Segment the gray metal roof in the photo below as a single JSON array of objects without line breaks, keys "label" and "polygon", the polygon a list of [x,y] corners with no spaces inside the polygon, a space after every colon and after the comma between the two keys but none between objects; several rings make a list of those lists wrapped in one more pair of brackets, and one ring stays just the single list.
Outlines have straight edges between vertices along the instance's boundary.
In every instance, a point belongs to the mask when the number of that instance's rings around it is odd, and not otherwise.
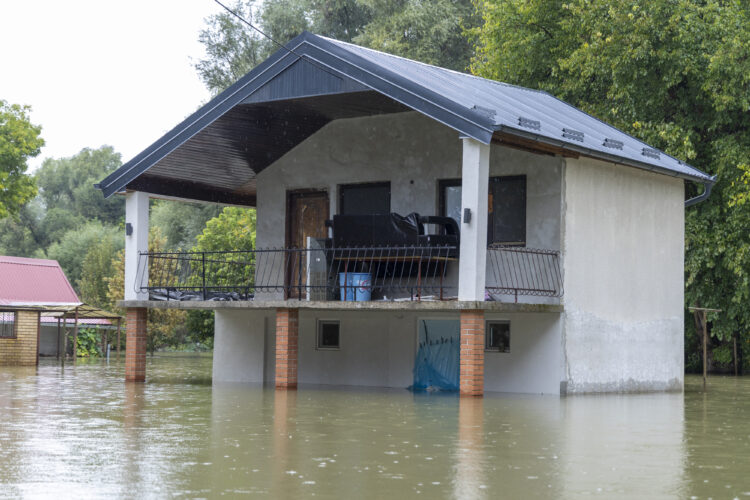
[{"label": "gray metal roof", "polygon": [[[345,117],[416,110],[456,130],[462,135],[487,143],[501,133],[595,157],[700,182],[713,182],[711,177],[544,92],[514,86],[414,61],[305,32],[293,40],[234,84],[97,185],[107,197],[128,187],[161,194],[224,202],[254,204],[255,175],[329,121]],[[297,123],[296,128],[284,131],[285,142],[277,141],[282,123]]]},{"label": "gray metal roof", "polygon": [[608,156],[650,165],[692,179],[709,180],[710,176],[699,170],[662,152],[602,121],[545,92],[512,85],[422,63],[325,37],[326,40],[376,64],[399,74],[415,83],[467,108],[485,111],[492,117],[494,129],[538,139],[546,138],[555,144],[567,144],[575,150],[589,149]]}]

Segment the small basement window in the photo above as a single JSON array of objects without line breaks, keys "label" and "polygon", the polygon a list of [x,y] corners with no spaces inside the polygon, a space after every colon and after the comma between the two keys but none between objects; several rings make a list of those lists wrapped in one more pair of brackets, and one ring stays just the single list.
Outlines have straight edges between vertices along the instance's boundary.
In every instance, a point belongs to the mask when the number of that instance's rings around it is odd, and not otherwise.
[{"label": "small basement window", "polygon": [[0,338],[16,338],[16,313],[11,311],[0,311]]},{"label": "small basement window", "polygon": [[329,320],[318,320],[317,345],[317,349],[339,349],[340,345],[340,325],[339,321]]},{"label": "small basement window", "polygon": [[489,321],[486,323],[485,338],[485,351],[510,353],[510,321]]}]

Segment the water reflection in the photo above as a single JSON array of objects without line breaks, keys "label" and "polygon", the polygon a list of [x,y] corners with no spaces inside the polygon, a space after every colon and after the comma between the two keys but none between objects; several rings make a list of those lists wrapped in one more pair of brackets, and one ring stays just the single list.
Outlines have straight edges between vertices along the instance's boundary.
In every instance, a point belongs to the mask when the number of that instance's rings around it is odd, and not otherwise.
[{"label": "water reflection", "polygon": [[461,397],[459,401],[458,436],[455,451],[455,477],[453,481],[453,496],[458,499],[469,499],[484,498],[484,493],[487,487],[484,476],[484,431],[483,427],[484,417],[484,402],[483,398]]},{"label": "water reflection", "polygon": [[5,369],[0,372],[0,498],[54,495],[58,497],[212,497],[256,493],[273,498],[323,497],[398,498],[415,496],[459,498],[534,497],[544,498],[619,497],[682,498],[693,496],[736,497],[750,494],[746,472],[750,469],[750,380],[712,379],[707,395],[693,389],[690,379],[685,394],[621,395],[559,398],[531,396],[489,395],[483,399],[459,398],[450,394],[413,394],[406,391],[311,387],[277,393],[271,388],[236,386],[213,387],[204,383],[211,368],[210,358],[179,359],[150,358],[147,384],[123,384],[123,364],[80,363],[63,371],[54,361],[31,370]]}]

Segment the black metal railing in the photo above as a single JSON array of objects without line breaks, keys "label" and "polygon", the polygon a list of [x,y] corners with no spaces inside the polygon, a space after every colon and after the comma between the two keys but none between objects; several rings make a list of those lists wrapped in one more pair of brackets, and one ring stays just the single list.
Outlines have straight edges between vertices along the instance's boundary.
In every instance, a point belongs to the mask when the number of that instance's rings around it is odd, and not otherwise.
[{"label": "black metal railing", "polygon": [[486,287],[487,291],[492,298],[503,295],[512,295],[517,303],[519,295],[528,296],[561,297],[563,293],[563,283],[560,265],[560,252],[555,250],[537,249],[513,246],[492,245],[488,248],[487,259],[487,266],[489,270]]},{"label": "black metal railing", "polygon": [[430,247],[416,246],[397,247],[276,249],[258,249],[250,251],[182,252],[144,252],[140,254],[139,271],[136,281],[136,291],[148,291],[151,300],[253,300],[262,299],[337,300],[443,300],[455,297],[455,280],[446,280],[451,262],[457,261],[458,248],[445,246]]}]

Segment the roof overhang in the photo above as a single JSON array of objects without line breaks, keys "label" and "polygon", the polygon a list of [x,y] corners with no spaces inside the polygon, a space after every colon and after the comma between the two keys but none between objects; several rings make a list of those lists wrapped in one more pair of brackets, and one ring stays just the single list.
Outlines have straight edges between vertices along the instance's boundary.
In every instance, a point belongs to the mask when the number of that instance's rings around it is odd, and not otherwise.
[{"label": "roof overhang", "polygon": [[[628,136],[622,138],[628,151],[610,153],[601,146],[603,134],[624,134],[545,93],[506,85],[384,54],[304,32],[97,185],[106,197],[127,190],[143,191],[154,195],[239,205],[256,205],[256,175],[331,121],[337,119],[409,111],[417,111],[455,130],[461,135],[488,144],[493,141],[541,152],[559,150],[565,155],[584,155],[708,184],[714,181],[709,176],[664,154],[662,162],[639,156],[641,147],[646,155],[647,145]],[[582,127],[597,141],[593,146],[555,138],[562,130],[566,113],[575,115],[573,123]],[[511,125],[512,120],[523,121],[518,109],[540,114],[549,107],[550,126],[539,133]],[[497,114],[515,103],[514,110],[501,118]],[[486,97],[493,109],[476,105]],[[535,110],[528,106],[536,102]]]}]

